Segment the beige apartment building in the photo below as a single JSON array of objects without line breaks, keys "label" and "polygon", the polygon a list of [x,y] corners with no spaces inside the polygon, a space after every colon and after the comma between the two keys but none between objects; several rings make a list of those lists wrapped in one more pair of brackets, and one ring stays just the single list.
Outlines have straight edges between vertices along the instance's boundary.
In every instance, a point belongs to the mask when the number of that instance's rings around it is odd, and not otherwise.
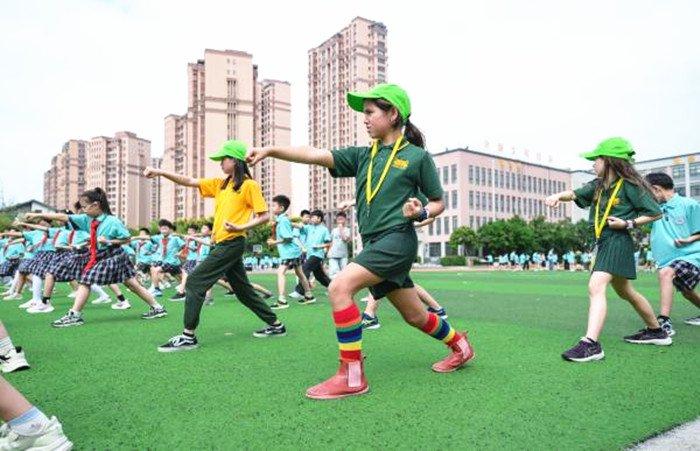
[{"label": "beige apartment building", "polygon": [[[167,115],[164,121],[165,135],[165,146],[162,165],[163,169],[188,175],[197,178],[222,177],[219,165],[206,157],[217,150],[221,143],[229,139],[239,139],[251,145],[257,145],[263,141],[270,144],[289,145],[291,122],[290,118],[291,104],[289,83],[272,80],[258,80],[257,70],[251,54],[235,50],[220,50],[206,49],[203,59],[188,64],[188,106],[186,115]],[[161,185],[160,215],[167,219],[192,218],[213,215],[214,202],[200,196],[197,189],[176,186],[170,182],[164,180]],[[258,180],[268,189],[264,193],[268,198],[291,185],[291,175],[285,164],[266,163],[257,170]],[[264,171],[264,180],[260,177]]]},{"label": "beige apartment building", "polygon": [[423,237],[426,243],[424,259],[436,258],[454,253],[448,243],[450,235],[455,228],[466,226],[476,229],[489,222],[500,219],[507,219],[517,215],[527,221],[541,215],[551,222],[571,218],[572,204],[563,204],[559,209],[548,209],[544,202],[548,195],[571,188],[571,172],[565,170],[462,148],[448,150],[433,154],[434,159],[444,191],[445,211],[434,223],[427,227],[427,232]]},{"label": "beige apartment building", "polygon": [[[387,65],[386,28],[382,23],[356,17],[344,28],[317,47],[308,51],[309,65],[308,74],[309,104],[309,117],[308,128],[310,145],[317,148],[333,149],[356,145],[367,145],[370,139],[365,128],[362,115],[351,110],[346,104],[346,92],[351,91],[364,91],[379,83],[386,82]],[[333,179],[325,168],[309,165],[309,202],[311,208],[319,208],[325,211],[335,211],[338,203],[354,197],[355,181],[351,178]]]},{"label": "beige apartment building", "polygon": [[[150,221],[157,221],[160,217],[160,204],[161,194],[162,178],[158,177],[150,179],[151,185],[151,192]],[[151,167],[158,169],[162,167],[162,158],[157,157],[153,157],[151,160]]]},{"label": "beige apartment building", "polygon": [[44,173],[44,203],[60,211],[66,209],[73,210],[73,204],[77,201],[79,196],[85,189],[85,163],[87,142],[82,140],[69,140],[63,146],[62,150],[52,158],[50,168]]}]

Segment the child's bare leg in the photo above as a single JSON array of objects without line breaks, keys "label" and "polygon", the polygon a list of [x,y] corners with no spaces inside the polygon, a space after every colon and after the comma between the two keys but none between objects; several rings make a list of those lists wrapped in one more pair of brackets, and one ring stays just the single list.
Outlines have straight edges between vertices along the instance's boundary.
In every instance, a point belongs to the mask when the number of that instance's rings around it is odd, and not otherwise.
[{"label": "child's bare leg", "polygon": [[606,288],[613,278],[611,274],[604,272],[596,271],[591,274],[588,287],[589,295],[589,307],[588,324],[586,333],[586,337],[595,341],[598,341],[603,328],[607,312]]},{"label": "child's bare leg", "polygon": [[652,329],[658,329],[660,326],[652,308],[648,300],[634,289],[630,281],[627,279],[619,277],[614,277],[612,281],[612,285],[618,295],[623,299],[627,301],[632,305],[648,327]]}]

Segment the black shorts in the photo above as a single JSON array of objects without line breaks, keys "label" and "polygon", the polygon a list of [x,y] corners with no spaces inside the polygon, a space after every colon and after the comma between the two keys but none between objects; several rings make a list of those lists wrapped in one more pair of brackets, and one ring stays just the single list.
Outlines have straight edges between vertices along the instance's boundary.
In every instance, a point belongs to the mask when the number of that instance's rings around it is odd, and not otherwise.
[{"label": "black shorts", "polygon": [[180,265],[176,265],[164,264],[160,261],[158,265],[154,264],[151,266],[155,267],[159,267],[164,273],[167,273],[173,276],[180,276],[182,272],[182,266]]},{"label": "black shorts", "polygon": [[684,260],[675,260],[669,265],[674,271],[673,285],[680,291],[693,291],[700,281],[700,268]]},{"label": "black shorts", "polygon": [[297,267],[302,265],[301,257],[297,258],[281,260],[280,265],[284,265],[288,269],[293,269]]}]

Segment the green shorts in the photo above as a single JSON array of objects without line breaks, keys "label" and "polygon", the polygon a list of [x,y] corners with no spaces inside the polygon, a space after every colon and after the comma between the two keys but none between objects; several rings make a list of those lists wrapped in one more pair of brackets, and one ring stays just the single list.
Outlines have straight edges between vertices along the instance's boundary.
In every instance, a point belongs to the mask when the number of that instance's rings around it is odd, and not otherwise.
[{"label": "green shorts", "polygon": [[363,237],[363,250],[354,258],[354,262],[362,266],[376,275],[384,279],[382,282],[369,288],[372,295],[376,300],[399,288],[410,288],[415,287],[409,273],[416,258],[418,243],[416,232],[411,224],[407,224],[388,229],[373,236]]}]

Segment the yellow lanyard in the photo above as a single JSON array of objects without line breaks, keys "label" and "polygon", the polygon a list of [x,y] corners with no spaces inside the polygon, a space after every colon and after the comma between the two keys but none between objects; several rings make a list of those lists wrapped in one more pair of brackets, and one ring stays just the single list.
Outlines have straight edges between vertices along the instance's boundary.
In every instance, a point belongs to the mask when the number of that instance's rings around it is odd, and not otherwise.
[{"label": "yellow lanyard", "polygon": [[382,172],[377,185],[374,191],[372,188],[373,160],[378,151],[378,140],[374,141],[371,151],[370,160],[367,172],[366,188],[365,192],[366,196],[366,202],[368,206],[377,194],[388,173],[393,160],[396,154],[401,147],[403,140],[403,135],[401,135],[395,144]]},{"label": "yellow lanyard", "polygon": [[602,231],[609,216],[610,211],[620,189],[623,183],[623,179],[621,177],[615,185],[610,198],[609,198],[602,220],[601,218],[599,222],[600,200],[601,196],[602,198],[602,193],[600,193],[596,202],[596,207],[594,219],[594,228],[595,236],[596,240],[600,238]]}]

